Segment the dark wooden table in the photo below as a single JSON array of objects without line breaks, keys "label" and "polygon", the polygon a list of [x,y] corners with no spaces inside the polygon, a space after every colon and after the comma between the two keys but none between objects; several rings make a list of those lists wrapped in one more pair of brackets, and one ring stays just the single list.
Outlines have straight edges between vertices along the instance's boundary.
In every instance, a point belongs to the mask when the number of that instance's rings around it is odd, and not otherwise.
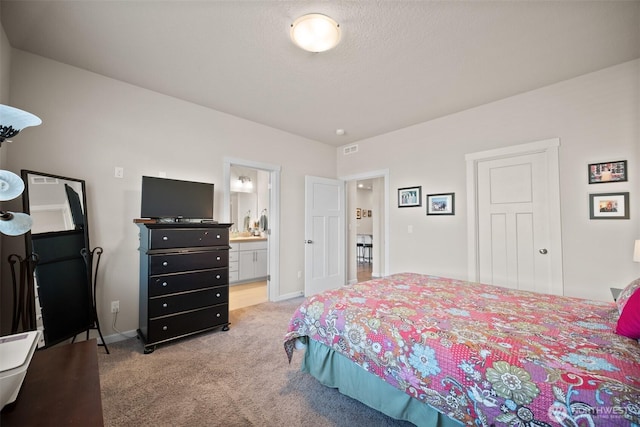
[{"label": "dark wooden table", "polygon": [[104,426],[103,419],[99,373],[97,359],[97,341],[94,339],[65,345],[35,352],[19,394],[15,402],[5,407],[0,414],[2,427],[17,426],[25,427],[30,426]]}]

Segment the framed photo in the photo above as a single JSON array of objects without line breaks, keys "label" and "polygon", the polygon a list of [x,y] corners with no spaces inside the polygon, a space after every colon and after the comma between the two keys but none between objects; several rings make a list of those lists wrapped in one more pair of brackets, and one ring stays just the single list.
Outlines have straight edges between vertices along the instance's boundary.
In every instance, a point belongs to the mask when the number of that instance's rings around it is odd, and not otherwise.
[{"label": "framed photo", "polygon": [[418,207],[422,206],[421,191],[421,186],[417,186],[413,187],[399,188],[398,191],[398,207]]},{"label": "framed photo", "polygon": [[431,194],[427,195],[426,201],[427,207],[427,215],[455,215],[455,193],[444,193],[440,194]]},{"label": "framed photo", "polygon": [[368,217],[372,217],[372,211],[370,210],[368,210],[367,215]]},{"label": "framed photo", "polygon": [[361,208],[356,208],[356,219],[361,219],[362,215],[361,210]]},{"label": "framed photo", "polygon": [[629,192],[621,192],[619,193],[609,193],[589,194],[589,199],[590,219],[630,219],[629,204]]},{"label": "framed photo", "polygon": [[601,163],[588,164],[588,184],[606,183],[628,181],[627,170],[627,160],[619,161]]}]

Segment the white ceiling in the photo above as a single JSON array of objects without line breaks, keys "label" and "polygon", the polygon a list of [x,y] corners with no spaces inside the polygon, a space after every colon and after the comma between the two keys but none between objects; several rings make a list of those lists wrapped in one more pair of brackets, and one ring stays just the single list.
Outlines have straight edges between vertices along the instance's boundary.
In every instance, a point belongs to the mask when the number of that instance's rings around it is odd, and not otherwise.
[{"label": "white ceiling", "polygon": [[[640,1],[315,1],[290,1],[140,0],[118,1],[88,0],[0,0],[1,23],[13,47],[155,91],[325,143],[338,146],[388,132],[558,82],[640,57]],[[339,22],[342,32],[341,44],[329,52],[314,54],[295,47],[289,40],[289,25],[300,15],[313,12],[328,14]],[[347,132],[343,137],[335,134],[339,127]]]}]

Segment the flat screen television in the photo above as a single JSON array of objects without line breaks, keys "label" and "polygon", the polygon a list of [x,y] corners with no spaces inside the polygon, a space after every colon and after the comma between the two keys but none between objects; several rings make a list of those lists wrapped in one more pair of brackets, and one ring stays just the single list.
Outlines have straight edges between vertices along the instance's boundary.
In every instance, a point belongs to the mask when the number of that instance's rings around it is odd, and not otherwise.
[{"label": "flat screen television", "polygon": [[142,186],[141,217],[165,220],[212,220],[214,203],[214,184],[154,177],[142,176]]}]

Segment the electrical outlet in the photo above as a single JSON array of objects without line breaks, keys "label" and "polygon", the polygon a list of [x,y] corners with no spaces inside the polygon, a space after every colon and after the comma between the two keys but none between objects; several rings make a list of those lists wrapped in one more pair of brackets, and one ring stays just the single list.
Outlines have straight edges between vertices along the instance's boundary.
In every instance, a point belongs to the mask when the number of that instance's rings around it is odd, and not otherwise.
[{"label": "electrical outlet", "polygon": [[112,301],[111,304],[111,312],[114,313],[118,313],[119,311],[119,301]]},{"label": "electrical outlet", "polygon": [[116,178],[123,178],[124,172],[124,171],[123,167],[117,167],[117,166],[115,167],[114,176]]}]

